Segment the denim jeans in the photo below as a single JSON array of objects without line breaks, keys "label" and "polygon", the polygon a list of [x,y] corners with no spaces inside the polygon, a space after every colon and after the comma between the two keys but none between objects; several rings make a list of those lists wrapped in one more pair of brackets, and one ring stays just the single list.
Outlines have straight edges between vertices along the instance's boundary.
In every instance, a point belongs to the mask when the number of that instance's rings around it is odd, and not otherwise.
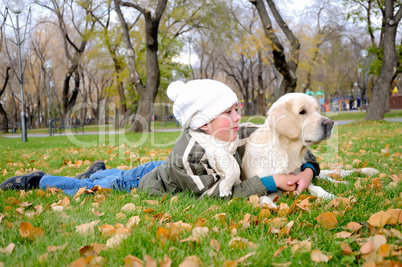
[{"label": "denim jeans", "polygon": [[47,186],[51,187],[53,186],[64,191],[68,195],[73,196],[80,188],[85,187],[89,189],[97,185],[103,188],[108,188],[116,190],[124,190],[130,192],[132,188],[137,188],[141,179],[143,176],[157,167],[165,163],[165,161],[153,161],[141,165],[133,169],[125,171],[124,170],[114,169],[101,170],[94,173],[88,178],[84,179],[80,179],[69,177],[56,176],[46,175],[41,178],[39,185],[40,189],[46,189]]}]

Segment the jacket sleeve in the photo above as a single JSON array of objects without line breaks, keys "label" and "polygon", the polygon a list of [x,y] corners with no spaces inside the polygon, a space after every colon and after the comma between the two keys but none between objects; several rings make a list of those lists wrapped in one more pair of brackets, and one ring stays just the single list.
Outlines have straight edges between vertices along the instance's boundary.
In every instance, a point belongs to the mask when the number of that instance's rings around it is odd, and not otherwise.
[{"label": "jacket sleeve", "polygon": [[305,156],[304,161],[305,163],[309,163],[313,165],[315,172],[314,172],[317,177],[320,173],[320,167],[317,161],[315,156],[314,156],[310,150],[307,150],[307,152]]}]

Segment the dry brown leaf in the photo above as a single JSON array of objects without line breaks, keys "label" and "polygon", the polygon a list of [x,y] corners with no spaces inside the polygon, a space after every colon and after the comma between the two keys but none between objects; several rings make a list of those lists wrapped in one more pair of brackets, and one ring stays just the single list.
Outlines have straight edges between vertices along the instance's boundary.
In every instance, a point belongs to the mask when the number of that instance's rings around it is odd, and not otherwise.
[{"label": "dry brown leaf", "polygon": [[211,239],[210,244],[211,247],[217,252],[221,251],[220,250],[220,243],[215,239]]},{"label": "dry brown leaf", "polygon": [[280,229],[279,234],[281,236],[285,235],[289,235],[290,233],[290,231],[294,223],[294,221],[290,221],[284,228]]},{"label": "dry brown leaf", "polygon": [[89,223],[82,224],[78,226],[76,226],[76,232],[80,233],[78,234],[84,234],[82,235],[89,234],[94,234],[94,226],[96,226],[100,221],[101,220],[97,220]]},{"label": "dry brown leaf", "polygon": [[272,263],[273,266],[278,267],[286,267],[291,266],[292,262],[287,262],[285,263]]},{"label": "dry brown leaf", "polygon": [[106,247],[109,248],[114,248],[120,245],[128,236],[127,234],[119,234],[112,237],[106,241]]},{"label": "dry brown leaf", "polygon": [[199,234],[197,235],[203,236],[207,235],[209,230],[208,227],[194,227],[192,231],[193,236],[194,235]]},{"label": "dry brown leaf", "polygon": [[387,223],[388,225],[392,225],[401,224],[402,222],[402,209],[390,209],[385,212],[390,215],[390,218],[388,222]]},{"label": "dry brown leaf", "polygon": [[127,203],[129,204],[125,204],[121,209],[123,211],[128,211],[126,212],[131,211],[132,211],[136,209],[135,204],[131,203]]},{"label": "dry brown leaf", "polygon": [[199,257],[192,255],[194,256],[189,256],[185,258],[183,262],[179,264],[179,267],[197,267],[204,266],[204,265]]},{"label": "dry brown leaf", "polygon": [[252,256],[256,254],[256,252],[252,252],[250,253],[249,253],[242,257],[237,260],[236,261],[237,265],[238,263],[242,263],[243,264],[247,258],[248,259],[251,255]]},{"label": "dry brown leaf", "polygon": [[159,205],[159,202],[156,200],[145,200],[141,201],[151,205]]},{"label": "dry brown leaf", "polygon": [[59,246],[48,246],[47,249],[48,252],[54,252],[58,250],[62,250],[66,248],[68,244],[68,243],[63,244],[65,245]]},{"label": "dry brown leaf", "polygon": [[247,240],[247,239],[239,237],[235,237],[230,240],[229,245],[231,248],[244,249],[248,247],[252,248],[256,248],[256,244],[252,242]]},{"label": "dry brown leaf", "polygon": [[22,222],[20,225],[20,235],[25,238],[29,237],[31,232],[34,228],[29,222]]},{"label": "dry brown leaf", "polygon": [[280,203],[278,214],[278,215],[282,216],[286,216],[288,215],[290,210],[289,206],[285,203]]},{"label": "dry brown leaf", "polygon": [[0,248],[0,253],[9,254],[11,254],[13,251],[15,247],[15,244],[14,243],[10,243],[9,245],[4,248]]},{"label": "dry brown leaf", "polygon": [[351,222],[347,224],[347,227],[348,229],[353,231],[354,232],[359,230],[359,228],[360,230],[362,226],[358,223],[354,222]]},{"label": "dry brown leaf", "polygon": [[116,216],[116,220],[122,220],[126,218],[127,216],[123,213],[117,213]]},{"label": "dry brown leaf", "polygon": [[143,267],[143,261],[140,259],[136,257],[131,255],[127,255],[124,259],[125,267]]},{"label": "dry brown leaf", "polygon": [[279,249],[274,252],[273,257],[277,257],[284,249],[288,247],[287,245],[280,247]]},{"label": "dry brown leaf", "polygon": [[156,262],[151,256],[147,255],[145,255],[144,258],[145,263],[145,267],[157,267],[157,263]]},{"label": "dry brown leaf", "polygon": [[127,223],[126,226],[127,228],[131,228],[135,226],[137,226],[140,221],[140,217],[137,215],[138,216],[134,216],[130,217],[130,218]]},{"label": "dry brown leaf", "polygon": [[115,227],[109,224],[102,224],[104,225],[100,225],[98,228],[101,233],[101,234],[108,235],[108,233],[114,234],[116,229],[115,228]]},{"label": "dry brown leaf", "polygon": [[311,251],[312,246],[312,242],[307,239],[296,243],[292,245],[291,250],[292,254],[295,254],[296,252],[305,253]]},{"label": "dry brown leaf", "polygon": [[390,249],[388,244],[384,244],[379,247],[377,253],[378,251],[379,256],[385,257],[389,257],[390,255]]},{"label": "dry brown leaf", "polygon": [[376,250],[382,245],[386,244],[387,242],[386,237],[383,235],[375,234],[377,235],[374,235],[371,239],[371,240],[374,244],[374,250]]},{"label": "dry brown leaf", "polygon": [[342,254],[346,255],[350,255],[354,252],[353,251],[349,245],[343,242],[339,243],[341,244]]},{"label": "dry brown leaf", "polygon": [[334,213],[332,212],[325,212],[316,217],[315,220],[325,228],[330,229],[334,228],[337,224],[338,222]]},{"label": "dry brown leaf", "polygon": [[170,199],[170,203],[172,204],[174,204],[178,203],[178,196],[174,196]]},{"label": "dry brown leaf", "polygon": [[324,254],[319,250],[313,250],[311,253],[311,259],[316,262],[318,263],[323,262],[327,262],[332,259],[332,255],[328,256]]},{"label": "dry brown leaf", "polygon": [[60,201],[59,205],[64,206],[64,207],[70,205],[70,200],[67,196],[65,197]]},{"label": "dry brown leaf", "polygon": [[162,267],[170,267],[172,265],[172,261],[165,253],[163,261],[160,259],[158,259],[159,266]]},{"label": "dry brown leaf", "polygon": [[334,237],[337,238],[349,238],[352,234],[352,233],[344,231],[342,231],[340,232],[335,234]]},{"label": "dry brown leaf", "polygon": [[260,210],[259,214],[259,218],[261,219],[268,218],[271,214],[270,210],[265,208],[264,208]]},{"label": "dry brown leaf", "polygon": [[371,241],[369,241],[364,244],[363,245],[360,249],[361,250],[359,250],[361,254],[368,254],[372,252],[373,251],[374,243]]},{"label": "dry brown leaf", "polygon": [[104,215],[106,213],[104,212],[100,213],[99,211],[94,209],[93,207],[92,210],[91,210],[94,215],[98,217],[100,217]]},{"label": "dry brown leaf", "polygon": [[391,214],[383,211],[380,211],[370,216],[368,223],[373,226],[381,228],[382,227],[388,223],[388,222],[391,218]]}]

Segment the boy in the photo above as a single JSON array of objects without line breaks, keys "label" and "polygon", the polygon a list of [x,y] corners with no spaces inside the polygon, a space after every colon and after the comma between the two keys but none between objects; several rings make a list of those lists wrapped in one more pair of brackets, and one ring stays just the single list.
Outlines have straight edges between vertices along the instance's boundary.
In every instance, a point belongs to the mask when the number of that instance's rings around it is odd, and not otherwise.
[{"label": "boy", "polygon": [[[42,172],[36,172],[21,176],[9,178],[0,185],[1,189],[26,189],[39,187],[43,189],[47,186],[61,189],[67,194],[72,195],[82,187],[91,188],[96,185],[106,188],[129,191],[133,188],[146,191],[152,194],[164,194],[168,192],[173,193],[188,190],[198,195],[230,196],[247,197],[255,194],[262,195],[277,192],[277,187],[288,192],[296,189],[295,181],[306,188],[314,176],[319,174],[319,167],[314,157],[308,159],[306,164],[302,166],[302,172],[298,175],[277,175],[265,177],[253,177],[241,182],[239,167],[244,149],[244,140],[257,128],[239,126],[240,116],[237,112],[238,99],[235,93],[223,83],[213,80],[193,80],[186,83],[179,81],[173,82],[167,89],[168,96],[174,102],[173,107],[174,116],[184,128],[184,132],[172,150],[166,162],[150,162],[128,171],[113,169],[107,170],[102,162],[94,162],[86,172],[81,175],[82,179],[46,175]],[[231,187],[231,191],[222,193],[220,184],[228,175],[232,175],[240,181]],[[298,187],[298,192],[306,189]]]}]

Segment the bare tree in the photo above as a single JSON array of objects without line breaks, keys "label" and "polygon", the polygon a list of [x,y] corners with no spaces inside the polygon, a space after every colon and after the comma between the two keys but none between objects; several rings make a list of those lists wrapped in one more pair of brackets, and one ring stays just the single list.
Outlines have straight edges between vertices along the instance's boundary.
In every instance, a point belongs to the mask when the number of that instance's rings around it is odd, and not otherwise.
[{"label": "bare tree", "polygon": [[397,28],[402,16],[402,7],[401,5],[395,14],[395,0],[385,0],[385,13],[383,19],[385,23],[383,39],[382,46],[383,44],[383,60],[380,72],[376,82],[372,90],[372,95],[371,100],[365,119],[372,120],[382,120],[386,111],[387,103],[391,84],[393,81],[396,70],[397,70],[398,58],[396,51],[396,36]]},{"label": "bare tree", "polygon": [[[79,63],[84,52],[91,32],[95,24],[95,21],[87,19],[89,15],[88,10],[91,8],[80,9],[80,4],[87,6],[92,5],[92,1],[87,1],[63,0],[64,1],[51,0],[43,1],[39,0],[35,0],[35,3],[49,10],[57,16],[57,25],[61,34],[65,56],[68,61],[67,71],[64,77],[62,94],[63,108],[63,115],[66,116],[69,110],[74,106],[79,92],[80,76],[77,70]],[[74,79],[74,83],[72,91],[70,91],[70,82],[72,77]],[[86,16],[78,16],[83,9]],[[67,24],[70,22],[72,23],[71,27]],[[71,14],[69,18],[67,14]]]},{"label": "bare tree", "polygon": [[269,44],[272,49],[274,64],[279,73],[283,74],[283,79],[279,89],[279,93],[278,97],[287,93],[295,90],[297,83],[296,71],[299,63],[299,57],[300,45],[299,41],[284,21],[272,0],[266,0],[271,11],[276,21],[290,43],[290,53],[289,60],[286,60],[286,57],[283,45],[275,33],[272,22],[269,16],[263,0],[250,0],[251,3],[257,8],[263,27],[266,37],[270,40]]},{"label": "bare tree", "polygon": [[[154,102],[157,94],[160,81],[160,71],[158,61],[158,30],[161,18],[166,7],[167,0],[158,0],[154,13],[149,7],[143,7],[136,3],[114,0],[115,5],[115,9],[122,27],[124,41],[126,45],[128,65],[130,72],[129,78],[139,95],[139,102],[135,120],[130,129],[139,132],[145,132],[150,130],[153,111]],[[121,10],[121,6],[133,8],[140,12],[143,16],[145,20],[146,57],[146,79],[145,86],[137,69],[136,56],[129,34],[129,28]]]},{"label": "bare tree", "polygon": [[[2,103],[0,101],[0,131],[4,133],[7,133],[8,131],[8,119],[7,114],[3,107]],[[0,91],[0,99],[1,99],[5,90],[7,86],[10,75],[9,76],[9,71],[11,67],[7,67],[6,70],[6,74],[2,88]]]}]

